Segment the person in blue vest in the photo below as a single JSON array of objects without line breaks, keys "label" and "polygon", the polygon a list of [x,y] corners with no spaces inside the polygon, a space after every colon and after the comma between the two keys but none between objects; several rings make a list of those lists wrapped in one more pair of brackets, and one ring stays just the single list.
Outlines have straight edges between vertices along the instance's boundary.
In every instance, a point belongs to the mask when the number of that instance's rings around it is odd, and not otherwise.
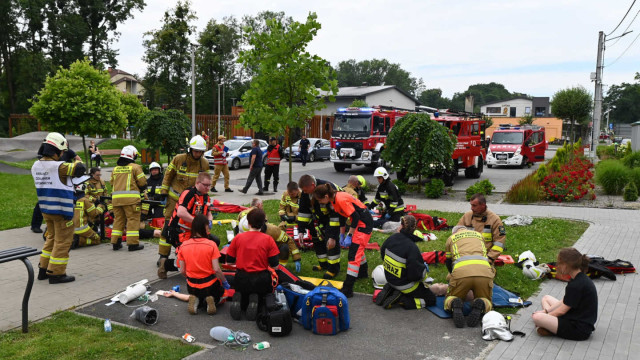
[{"label": "person in blue vest", "polygon": [[71,178],[83,176],[87,169],[78,158],[72,162],[62,162],[63,153],[68,150],[68,142],[62,134],[55,132],[50,132],[46,137],[39,151],[41,158],[34,163],[31,170],[35,185],[40,208],[47,226],[47,235],[40,258],[39,265],[38,280],[48,279],[50,284],[65,283],[74,281],[75,277],[66,274],[66,269],[69,259],[69,250],[73,241],[74,227],[73,219],[74,211],[74,199],[75,191]]}]

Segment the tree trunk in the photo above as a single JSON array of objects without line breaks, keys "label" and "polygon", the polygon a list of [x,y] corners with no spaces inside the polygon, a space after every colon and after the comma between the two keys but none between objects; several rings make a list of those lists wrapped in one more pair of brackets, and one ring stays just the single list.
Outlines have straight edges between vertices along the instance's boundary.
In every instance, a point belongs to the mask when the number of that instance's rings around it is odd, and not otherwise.
[{"label": "tree trunk", "polygon": [[292,180],[292,161],[293,163],[292,154],[292,143],[293,145],[292,136],[292,132],[290,128],[289,131],[288,137],[289,145],[289,155],[288,153],[289,159],[289,182],[293,181]]},{"label": "tree trunk", "polygon": [[5,71],[7,83],[7,88],[9,93],[9,97],[10,113],[16,113],[15,104],[15,97],[14,92],[12,74],[13,76],[12,66],[9,54],[9,48],[8,44],[2,44],[2,49],[0,49],[2,53],[2,57],[4,64]]},{"label": "tree trunk", "polygon": [[89,165],[89,154],[88,154],[86,145],[85,140],[85,135],[82,135],[82,140],[84,152],[85,158],[85,164]]}]

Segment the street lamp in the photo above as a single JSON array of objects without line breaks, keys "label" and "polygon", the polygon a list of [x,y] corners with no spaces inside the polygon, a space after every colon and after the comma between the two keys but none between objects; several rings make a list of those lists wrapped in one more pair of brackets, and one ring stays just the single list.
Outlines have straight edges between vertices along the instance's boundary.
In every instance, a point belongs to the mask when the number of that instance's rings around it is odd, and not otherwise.
[{"label": "street lamp", "polygon": [[195,53],[197,46],[196,44],[191,44],[191,57],[192,89],[192,127],[191,132],[194,137],[196,133],[196,117],[195,94]]},{"label": "street lamp", "polygon": [[220,87],[225,85],[224,84],[222,81],[218,84],[218,136],[222,135],[221,131],[220,122],[221,113],[220,112]]}]

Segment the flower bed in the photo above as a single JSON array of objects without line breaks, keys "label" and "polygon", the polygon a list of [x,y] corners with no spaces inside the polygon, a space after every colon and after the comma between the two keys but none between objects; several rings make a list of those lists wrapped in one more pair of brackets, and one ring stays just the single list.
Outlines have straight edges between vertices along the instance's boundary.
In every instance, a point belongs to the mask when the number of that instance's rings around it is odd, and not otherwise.
[{"label": "flower bed", "polygon": [[573,160],[561,166],[559,170],[551,172],[549,175],[545,176],[540,185],[546,198],[553,201],[562,202],[567,202],[576,201],[586,196],[593,201],[596,196],[594,190],[595,186],[593,182],[593,173],[591,170],[594,165],[577,151],[573,151]]}]

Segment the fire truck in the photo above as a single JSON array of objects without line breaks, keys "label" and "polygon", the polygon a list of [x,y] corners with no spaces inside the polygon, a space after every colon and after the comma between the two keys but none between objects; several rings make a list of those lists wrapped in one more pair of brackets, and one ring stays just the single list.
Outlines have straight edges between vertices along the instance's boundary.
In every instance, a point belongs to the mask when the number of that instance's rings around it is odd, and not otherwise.
[{"label": "fire truck", "polygon": [[500,124],[498,129],[492,135],[486,158],[487,167],[491,168],[494,165],[506,165],[519,166],[523,168],[531,165],[536,162],[541,162],[545,160],[545,152],[548,146],[545,137],[545,128],[537,125],[520,125]]},{"label": "fire truck", "polygon": [[[421,106],[412,111],[410,110],[380,106],[371,108],[339,108],[335,116],[334,125],[331,141],[331,160],[334,164],[335,169],[340,172],[354,165],[363,165],[371,167],[386,166],[380,155],[388,134],[395,122],[410,112],[426,112],[430,114],[431,118],[451,130],[457,137],[457,144],[452,157],[454,161],[454,168],[441,176],[447,186],[452,186],[459,169],[465,169],[465,177],[470,178],[479,178],[482,172],[486,155],[484,143],[485,121],[479,116],[467,113],[446,110],[442,114],[436,109]],[[397,175],[404,178],[402,172]]]}]

